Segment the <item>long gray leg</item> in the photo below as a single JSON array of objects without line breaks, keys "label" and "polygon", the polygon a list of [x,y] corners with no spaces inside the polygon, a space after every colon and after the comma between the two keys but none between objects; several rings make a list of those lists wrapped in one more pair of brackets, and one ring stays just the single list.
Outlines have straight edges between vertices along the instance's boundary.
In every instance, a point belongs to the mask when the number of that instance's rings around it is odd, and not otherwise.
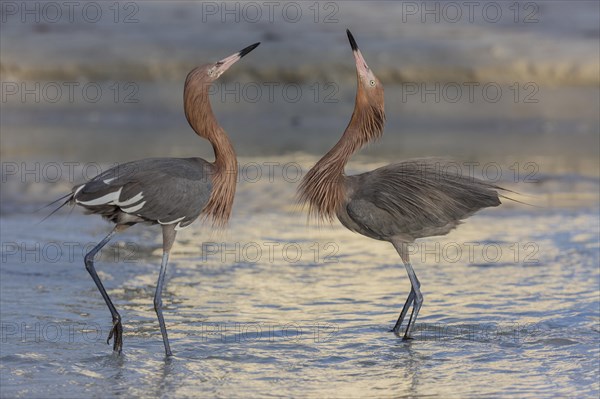
[{"label": "long gray leg", "polygon": [[166,356],[172,356],[165,323],[162,311],[162,294],[169,256],[171,248],[175,239],[176,234],[173,225],[165,225],[163,228],[163,256],[154,298],[154,307],[159,323],[165,349]]},{"label": "long gray leg", "polygon": [[392,331],[397,334],[399,334],[400,328],[411,305],[414,305],[409,319],[404,337],[404,339],[410,339],[410,333],[423,302],[423,297],[420,291],[420,283],[411,265],[407,248],[407,243],[403,242],[395,242],[391,242],[397,250],[406,268],[411,285],[411,290],[397,321]]},{"label": "long gray leg", "polygon": [[[395,325],[391,331],[395,333],[395,334],[399,334],[401,326],[408,311],[408,310],[413,303],[414,299],[416,295],[411,283],[411,290],[409,294],[398,319]],[[409,325],[411,320],[413,317],[413,313],[412,311],[409,320]],[[420,283],[417,279],[418,286],[420,289]]]},{"label": "long gray leg", "polygon": [[115,233],[120,230],[119,226],[116,226],[101,242],[88,253],[85,255],[84,259],[87,271],[88,271],[95,283],[111,313],[113,322],[113,327],[111,330],[107,339],[107,344],[109,344],[110,340],[114,335],[113,350],[120,354],[122,350],[122,329],[121,318],[106,291],[94,267],[94,257],[110,240]]},{"label": "long gray leg", "polygon": [[166,328],[162,311],[162,293],[168,260],[169,254],[170,253],[164,252],[163,255],[160,272],[154,298],[154,308],[158,318],[159,323],[165,349],[166,356],[172,356],[172,354],[168,340],[168,336]]},{"label": "long gray leg", "polygon": [[413,303],[415,295],[414,291],[411,286],[411,290],[402,309],[402,310],[396,323],[391,331],[397,334],[399,334],[400,329],[408,310]]},{"label": "long gray leg", "polygon": [[422,305],[423,301],[423,296],[420,290],[420,284],[412,267],[410,263],[406,262],[405,266],[415,294],[415,296],[413,308],[403,339],[411,339],[410,334],[415,323],[420,309]]}]

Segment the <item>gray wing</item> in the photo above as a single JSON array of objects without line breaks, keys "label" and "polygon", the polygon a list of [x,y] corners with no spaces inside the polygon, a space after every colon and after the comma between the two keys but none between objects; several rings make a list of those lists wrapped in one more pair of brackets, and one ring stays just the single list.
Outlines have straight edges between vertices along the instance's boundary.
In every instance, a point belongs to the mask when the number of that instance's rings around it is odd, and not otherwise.
[{"label": "gray wing", "polygon": [[147,221],[164,224],[178,223],[178,227],[185,227],[194,221],[200,214],[209,199],[212,187],[211,177],[213,169],[211,164],[199,158],[155,158],[125,163],[102,173],[87,183],[74,188],[72,201],[84,207],[90,212],[100,214],[116,223]]},{"label": "gray wing", "polygon": [[347,214],[354,224],[351,228],[369,236],[380,239],[390,238],[394,236],[410,241],[420,237],[446,234],[463,220],[481,208],[499,206],[498,187],[480,180],[457,173],[448,161],[433,159],[419,159],[390,165],[359,175],[347,177],[347,182],[351,195],[346,207]]}]

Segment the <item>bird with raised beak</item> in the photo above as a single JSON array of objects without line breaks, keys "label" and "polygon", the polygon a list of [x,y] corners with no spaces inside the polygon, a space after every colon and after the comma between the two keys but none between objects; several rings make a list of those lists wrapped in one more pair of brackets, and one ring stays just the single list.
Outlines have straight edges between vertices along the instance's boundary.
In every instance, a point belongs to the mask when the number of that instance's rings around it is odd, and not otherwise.
[{"label": "bird with raised beak", "polygon": [[260,44],[256,43],[220,61],[195,68],[188,74],[184,87],[184,108],[186,117],[193,130],[211,143],[216,158],[213,163],[200,158],[150,158],[126,163],[105,171],[88,182],[74,187],[71,193],[61,199],[68,198],[61,206],[69,204],[82,206],[88,213],[100,215],[115,224],[113,230],[85,256],[85,266],[111,312],[113,325],[106,343],[113,339],[113,351],[121,353],[123,345],[123,331],[121,317],[107,293],[94,267],[94,257],[110,240],[116,233],[138,223],[158,224],[162,226],[163,244],[163,256],[154,298],[154,308],[158,318],[166,355],[172,355],[162,311],[162,294],[169,255],[178,230],[187,227],[202,215],[212,221],[214,228],[224,227],[230,218],[235,192],[238,167],[235,151],[228,137],[215,118],[209,100],[210,85],[234,64]]},{"label": "bird with raised beak", "polygon": [[300,201],[308,205],[309,215],[330,223],[336,218],[348,229],[373,239],[390,242],[398,252],[405,266],[411,285],[411,290],[395,325],[391,330],[398,335],[408,310],[412,305],[412,312],[405,330],[404,339],[409,339],[423,301],[421,286],[410,262],[408,245],[419,238],[444,235],[456,227],[460,222],[482,208],[499,206],[500,201],[498,192],[501,188],[484,181],[456,174],[442,173],[448,161],[437,159],[414,159],[388,165],[362,174],[349,176],[344,173],[345,166],[353,154],[366,144],[382,137],[385,119],[383,86],[368,66],[352,34],[347,29],[347,34],[355,60],[357,76],[357,88],[354,110],[349,123],[340,140],[309,171],[302,180],[298,190]]}]

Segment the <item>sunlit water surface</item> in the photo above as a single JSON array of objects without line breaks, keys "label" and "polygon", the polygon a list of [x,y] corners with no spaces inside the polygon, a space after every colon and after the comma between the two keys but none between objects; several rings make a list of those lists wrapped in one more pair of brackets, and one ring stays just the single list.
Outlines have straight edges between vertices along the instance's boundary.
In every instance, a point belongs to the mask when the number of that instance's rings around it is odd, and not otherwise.
[{"label": "sunlit water surface", "polygon": [[[100,102],[22,101],[20,95],[7,95],[0,117],[2,170],[0,206],[0,396],[8,398],[157,397],[412,397],[597,398],[600,393],[599,188],[598,2],[545,2],[539,5],[539,23],[514,25],[511,2],[492,2],[503,6],[504,18],[500,23],[422,23],[417,15],[403,24],[399,2],[321,2],[339,7],[337,24],[313,24],[310,2],[301,3],[307,16],[300,22],[223,23],[216,17],[204,23],[198,2],[137,2],[139,24],[113,24],[109,8],[101,23],[23,24],[16,14],[0,25],[3,81],[27,82],[99,82],[108,94],[113,83],[135,81],[139,103],[123,103],[106,94]],[[343,30],[352,29],[371,68],[386,86],[386,136],[352,160],[348,173],[356,173],[407,157],[448,155],[464,161],[493,162],[505,171],[498,183],[527,195],[517,197],[538,207],[506,202],[501,207],[480,212],[448,236],[421,241],[411,257],[425,297],[412,342],[389,333],[410,289],[404,268],[392,246],[356,235],[339,226],[307,227],[305,214],[293,207],[296,179],[293,167],[284,174],[281,165],[298,162],[304,171],[335,143],[352,113],[356,84],[354,65]],[[69,191],[82,175],[46,185],[55,163],[67,171],[65,161],[91,167],[86,177],[94,177],[95,166],[152,156],[212,156],[211,147],[191,132],[183,114],[181,89],[187,72],[196,65],[224,56],[258,40],[264,44],[228,72],[211,100],[217,116],[238,150],[242,171],[231,224],[226,233],[217,234],[198,222],[180,233],[171,258],[162,302],[174,357],[166,360],[152,301],[159,271],[161,238],[157,227],[137,226],[120,235],[101,254],[96,267],[124,321],[124,353],[119,358],[105,342],[111,323],[109,312],[83,264],[83,255],[111,229],[102,219],[64,210],[42,224],[36,224],[49,210],[35,214],[30,211]],[[498,102],[464,96],[458,102],[406,95],[407,83],[473,82],[499,82],[504,94]],[[304,94],[296,103],[277,90],[275,100],[233,100],[227,93],[235,84],[264,86],[264,82],[299,83]],[[515,83],[524,89],[534,81],[535,101],[513,100]],[[258,165],[264,175],[257,179],[252,165]],[[267,174],[271,160],[280,165]]]},{"label": "sunlit water surface", "polygon": [[[282,179],[277,168],[274,181],[240,182],[231,226],[226,233],[216,234],[199,222],[180,232],[172,257],[163,298],[164,311],[174,356],[166,361],[152,302],[159,267],[161,238],[157,227],[137,226],[124,233],[98,258],[97,269],[124,320],[124,353],[119,358],[105,342],[111,323],[110,315],[83,264],[83,253],[110,229],[100,218],[65,211],[37,226],[38,215],[2,213],[3,255],[0,284],[2,309],[1,388],[3,397],[230,397],[234,396],[361,397],[441,396],[446,397],[597,397],[599,392],[599,269],[597,180],[573,186],[554,182],[509,187],[538,195],[524,199],[543,205],[537,208],[507,202],[502,207],[481,212],[448,236],[421,241],[412,258],[425,298],[413,340],[405,341],[389,332],[410,289],[406,273],[392,246],[356,235],[337,225],[319,228],[306,225],[306,218],[291,205],[296,184]],[[357,164],[357,171],[373,166]]]}]

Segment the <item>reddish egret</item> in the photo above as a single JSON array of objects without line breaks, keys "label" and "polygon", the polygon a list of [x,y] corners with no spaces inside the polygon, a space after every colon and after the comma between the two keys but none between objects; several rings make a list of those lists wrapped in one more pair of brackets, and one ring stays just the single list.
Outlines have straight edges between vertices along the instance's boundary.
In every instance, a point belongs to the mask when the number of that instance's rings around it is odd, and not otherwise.
[{"label": "reddish egret", "polygon": [[115,224],[114,229],[95,247],[85,257],[86,268],[94,281],[112,315],[113,325],[106,342],[113,338],[113,350],[120,354],[122,350],[122,329],[121,318],[106,291],[94,267],[94,257],[109,241],[115,234],[137,223],[161,224],[163,240],[163,256],[154,298],[154,308],[158,318],[166,355],[172,356],[162,311],[162,293],[169,255],[178,230],[188,226],[201,215],[211,218],[215,227],[224,227],[229,220],[235,192],[238,167],[236,156],[232,144],[214,116],[209,101],[209,85],[235,63],[260,44],[256,43],[218,62],[194,68],[187,76],[184,88],[184,106],[186,118],[194,131],[211,143],[215,154],[215,160],[213,164],[201,158],[155,158],[129,162],[106,171],[85,184],[74,187],[66,202],[84,207],[88,213],[98,214]]},{"label": "reddish egret", "polygon": [[398,335],[404,318],[412,304],[412,310],[403,339],[408,339],[423,302],[420,285],[409,259],[408,245],[418,238],[447,234],[463,220],[480,209],[500,205],[498,187],[479,180],[462,176],[440,173],[444,168],[442,161],[426,159],[411,160],[389,165],[358,175],[348,176],[344,174],[344,168],[350,157],[365,144],[381,137],[385,120],[383,87],[366,63],[351,33],[347,29],[347,33],[356,63],[358,84],[354,110],[348,126],[338,142],[304,177],[299,188],[299,199],[309,205],[309,215],[331,222],[336,218],[348,229],[373,239],[390,242],[398,252],[405,266],[411,285],[411,291],[392,331]]}]

